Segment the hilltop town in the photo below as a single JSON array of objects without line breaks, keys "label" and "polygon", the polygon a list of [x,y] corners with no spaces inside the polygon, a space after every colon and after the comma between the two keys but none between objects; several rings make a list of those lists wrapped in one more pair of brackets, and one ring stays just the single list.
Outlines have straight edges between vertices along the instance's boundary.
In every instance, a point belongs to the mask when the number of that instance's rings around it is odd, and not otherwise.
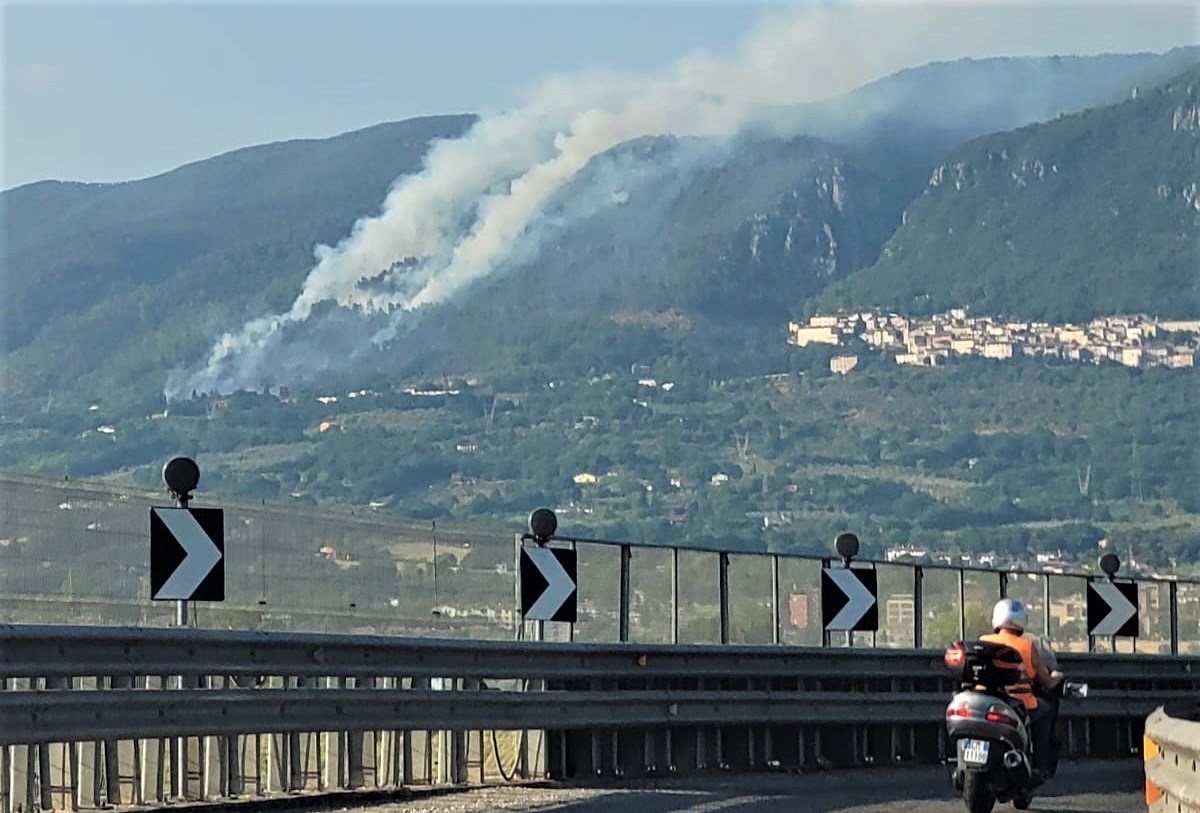
[{"label": "hilltop town", "polygon": [[[789,322],[787,343],[799,347],[814,345],[851,346],[857,339],[875,350],[893,353],[897,364],[937,366],[955,354],[1005,360],[1019,355],[1057,358],[1078,362],[1114,362],[1133,368],[1167,367],[1172,368],[1193,367],[1200,344],[1200,319],[1164,321],[1138,314],[1101,316],[1083,324],[1001,320],[995,317],[972,315],[960,308],[926,317],[912,317],[872,311],[813,316],[805,322]],[[844,373],[856,366],[857,356],[836,356],[830,364],[835,372]]]}]

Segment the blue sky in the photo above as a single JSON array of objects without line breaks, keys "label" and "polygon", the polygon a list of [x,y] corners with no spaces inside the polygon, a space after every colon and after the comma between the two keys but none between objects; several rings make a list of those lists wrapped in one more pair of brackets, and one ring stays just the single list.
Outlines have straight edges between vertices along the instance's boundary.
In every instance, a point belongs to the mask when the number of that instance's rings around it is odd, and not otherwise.
[{"label": "blue sky", "polygon": [[[547,75],[602,70],[653,72],[696,50],[729,53],[764,10],[757,4],[686,2],[584,4],[443,3],[424,5],[379,2],[353,5],[298,3],[161,2],[137,4],[42,2],[5,4],[2,17],[3,161],[0,188],[45,178],[104,181],[142,177],[241,146],[290,138],[326,136],[384,121],[431,113],[494,110],[517,103],[523,90]],[[1105,23],[1111,8],[1099,5],[1030,35],[1028,52],[1091,53],[1102,51],[1160,50],[1197,41],[1193,5],[1142,7]]]}]

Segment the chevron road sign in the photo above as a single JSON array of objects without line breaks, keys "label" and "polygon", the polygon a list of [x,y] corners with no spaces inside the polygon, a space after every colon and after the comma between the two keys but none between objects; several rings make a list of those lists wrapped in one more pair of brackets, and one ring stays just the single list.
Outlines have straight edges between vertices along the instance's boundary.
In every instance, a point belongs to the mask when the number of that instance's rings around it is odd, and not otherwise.
[{"label": "chevron road sign", "polygon": [[878,631],[877,576],[875,569],[857,568],[823,568],[821,579],[822,618],[825,631]]},{"label": "chevron road sign", "polygon": [[521,607],[523,619],[533,621],[554,621],[575,623],[577,614],[577,567],[576,551],[569,549],[548,547],[525,543],[521,549],[520,565]]},{"label": "chevron road sign", "polygon": [[156,600],[201,601],[223,601],[225,597],[223,510],[207,508],[152,508],[150,514],[150,555],[151,599]]},{"label": "chevron road sign", "polygon": [[1104,637],[1114,636],[1137,637],[1139,628],[1137,583],[1105,580],[1088,581],[1087,590],[1087,623],[1089,636]]}]

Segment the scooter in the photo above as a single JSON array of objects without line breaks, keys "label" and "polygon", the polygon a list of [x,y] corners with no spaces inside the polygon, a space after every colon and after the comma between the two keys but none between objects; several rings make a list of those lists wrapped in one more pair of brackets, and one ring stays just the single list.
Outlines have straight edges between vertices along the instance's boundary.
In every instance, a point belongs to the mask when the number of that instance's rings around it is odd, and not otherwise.
[{"label": "scooter", "polygon": [[[955,753],[953,780],[955,788],[961,792],[968,813],[990,813],[997,802],[1011,802],[1019,810],[1028,809],[1036,789],[1045,779],[1034,773],[1031,727],[1024,705],[1010,695],[1007,688],[1020,681],[1022,666],[1020,654],[1010,647],[991,642],[969,641],[955,643],[946,651],[945,662],[959,680],[959,689],[946,709],[946,725]],[[1064,697],[1087,697],[1087,684],[1063,681],[1057,689]],[[1056,767],[1056,754],[1048,761]]]}]

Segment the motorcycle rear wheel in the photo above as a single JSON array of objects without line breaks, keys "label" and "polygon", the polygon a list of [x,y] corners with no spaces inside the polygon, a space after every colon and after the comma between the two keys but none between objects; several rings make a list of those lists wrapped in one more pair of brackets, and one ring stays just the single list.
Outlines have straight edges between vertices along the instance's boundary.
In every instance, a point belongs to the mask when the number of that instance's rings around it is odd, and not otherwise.
[{"label": "motorcycle rear wheel", "polygon": [[969,772],[964,776],[963,787],[963,799],[969,813],[991,813],[996,803],[996,796],[989,787],[986,776],[976,773]]}]

